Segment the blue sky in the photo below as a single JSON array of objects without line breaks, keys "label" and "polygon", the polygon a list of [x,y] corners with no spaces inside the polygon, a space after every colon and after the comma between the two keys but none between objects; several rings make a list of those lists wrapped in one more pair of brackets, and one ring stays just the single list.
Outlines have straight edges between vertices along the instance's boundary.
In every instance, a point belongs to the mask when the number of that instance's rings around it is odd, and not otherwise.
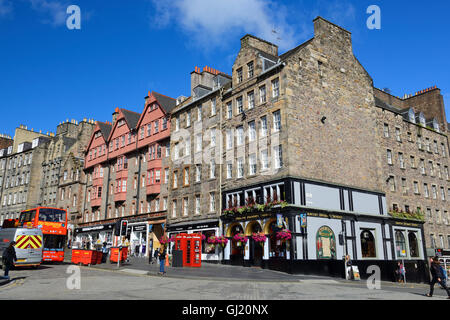
[{"label": "blue sky", "polygon": [[[0,121],[0,133],[13,135],[16,127],[23,124],[36,130],[55,132],[58,123],[70,119],[90,118],[109,122],[114,108],[119,107],[141,112],[147,91],[155,91],[174,97],[190,94],[190,73],[196,65],[202,68],[206,65],[229,74],[240,45],[240,38],[248,32],[279,44],[281,53],[313,37],[313,19],[319,15],[340,25],[352,32],[354,53],[372,77],[376,87],[390,89],[394,95],[402,96],[436,85],[440,88],[445,100],[447,117],[450,118],[450,49],[449,30],[450,1],[386,1],[320,0],[316,1],[222,0],[104,0],[0,0],[0,107],[2,114]],[[66,8],[73,3],[81,8],[81,30],[69,30],[66,26]],[[381,30],[369,30],[366,25],[367,7],[374,4],[381,8]],[[271,33],[275,28],[279,35]]]}]

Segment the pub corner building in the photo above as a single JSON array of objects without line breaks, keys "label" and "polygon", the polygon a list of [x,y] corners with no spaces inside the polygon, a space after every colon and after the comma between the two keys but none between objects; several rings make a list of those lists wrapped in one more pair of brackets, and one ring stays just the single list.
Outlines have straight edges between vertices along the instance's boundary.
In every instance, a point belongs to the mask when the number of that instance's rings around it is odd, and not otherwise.
[{"label": "pub corner building", "polygon": [[[232,265],[255,266],[296,274],[311,274],[346,278],[345,256],[349,256],[353,265],[358,267],[361,279],[367,279],[373,272],[367,273],[368,266],[379,266],[381,281],[395,281],[398,262],[404,261],[409,282],[427,282],[429,279],[424,242],[423,222],[419,220],[410,220],[395,218],[388,214],[385,195],[362,190],[316,182],[288,178],[268,184],[257,185],[224,193],[224,204],[231,203],[238,204],[240,210],[226,209],[221,217],[223,235],[229,240],[223,249],[223,263]],[[253,199],[266,199],[264,205],[246,206],[249,196]],[[236,234],[247,236],[247,241],[236,238]]]}]

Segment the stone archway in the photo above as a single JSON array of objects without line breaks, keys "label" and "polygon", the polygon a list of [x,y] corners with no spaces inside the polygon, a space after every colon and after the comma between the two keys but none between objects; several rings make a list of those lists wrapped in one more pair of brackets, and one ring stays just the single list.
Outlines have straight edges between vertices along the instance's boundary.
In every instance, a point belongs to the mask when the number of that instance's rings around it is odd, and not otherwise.
[{"label": "stone archway", "polygon": [[245,246],[242,244],[240,247],[232,238],[233,236],[238,233],[244,233],[244,229],[240,223],[236,222],[229,226],[226,233],[226,237],[231,238],[229,239],[230,243],[230,261],[232,265],[242,265],[244,261]]},{"label": "stone archway", "polygon": [[233,232],[235,227],[240,226],[242,229],[243,230],[242,226],[239,222],[235,222],[230,225],[229,226],[227,229],[226,236],[227,238],[232,237],[234,236]]},{"label": "stone archway", "polygon": [[254,233],[261,233],[263,230],[259,221],[255,220],[256,221],[249,222],[246,227],[245,231],[245,235],[249,237],[249,248],[250,252],[249,259],[250,265],[254,266],[258,266],[261,267],[262,265],[263,258],[264,252],[264,247],[260,244],[253,240],[252,235]]},{"label": "stone archway", "polygon": [[256,220],[248,223],[245,229],[245,235],[251,237],[253,233],[260,232],[262,231],[262,228],[260,222]]}]

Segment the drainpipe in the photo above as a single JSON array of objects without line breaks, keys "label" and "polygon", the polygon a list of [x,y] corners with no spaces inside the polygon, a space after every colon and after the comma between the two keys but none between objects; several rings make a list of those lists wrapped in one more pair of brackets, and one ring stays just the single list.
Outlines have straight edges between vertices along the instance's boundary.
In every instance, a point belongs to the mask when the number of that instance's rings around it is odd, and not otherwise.
[{"label": "drainpipe", "polygon": [[[221,143],[219,144],[220,152],[220,157],[219,169],[220,167],[219,173],[220,171],[219,178],[219,230],[222,229],[222,235],[225,236],[225,232],[221,218],[222,206],[222,201],[223,203],[222,196],[222,177],[223,171],[222,173],[223,165],[223,152],[222,148],[223,142],[222,127],[223,97],[223,93],[224,89],[223,86],[220,90],[220,97],[221,103],[219,120],[220,134]],[[225,253],[225,247],[223,251],[222,249],[222,262],[224,261]]]},{"label": "drainpipe", "polygon": [[105,208],[105,212],[104,219],[107,220],[108,209],[109,195],[110,191],[109,189],[110,175],[111,169],[108,161],[108,172],[106,188],[106,197]]},{"label": "drainpipe", "polygon": [[[139,160],[138,169],[137,189],[136,199],[135,214],[136,215],[138,215],[139,211],[140,197],[140,188],[141,182],[140,178],[141,172],[141,164],[142,160],[138,150],[137,156]],[[145,153],[144,156],[145,158]]]}]

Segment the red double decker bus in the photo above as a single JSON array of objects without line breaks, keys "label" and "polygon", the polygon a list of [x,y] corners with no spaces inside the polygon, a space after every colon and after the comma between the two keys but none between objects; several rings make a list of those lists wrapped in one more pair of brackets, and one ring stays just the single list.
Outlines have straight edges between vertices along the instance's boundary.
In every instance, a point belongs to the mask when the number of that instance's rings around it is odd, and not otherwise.
[{"label": "red double decker bus", "polygon": [[43,207],[32,208],[21,212],[19,220],[19,226],[37,228],[41,229],[43,234],[43,261],[49,261],[60,262],[64,261],[64,253],[65,245],[67,242],[67,211],[63,209]]}]

